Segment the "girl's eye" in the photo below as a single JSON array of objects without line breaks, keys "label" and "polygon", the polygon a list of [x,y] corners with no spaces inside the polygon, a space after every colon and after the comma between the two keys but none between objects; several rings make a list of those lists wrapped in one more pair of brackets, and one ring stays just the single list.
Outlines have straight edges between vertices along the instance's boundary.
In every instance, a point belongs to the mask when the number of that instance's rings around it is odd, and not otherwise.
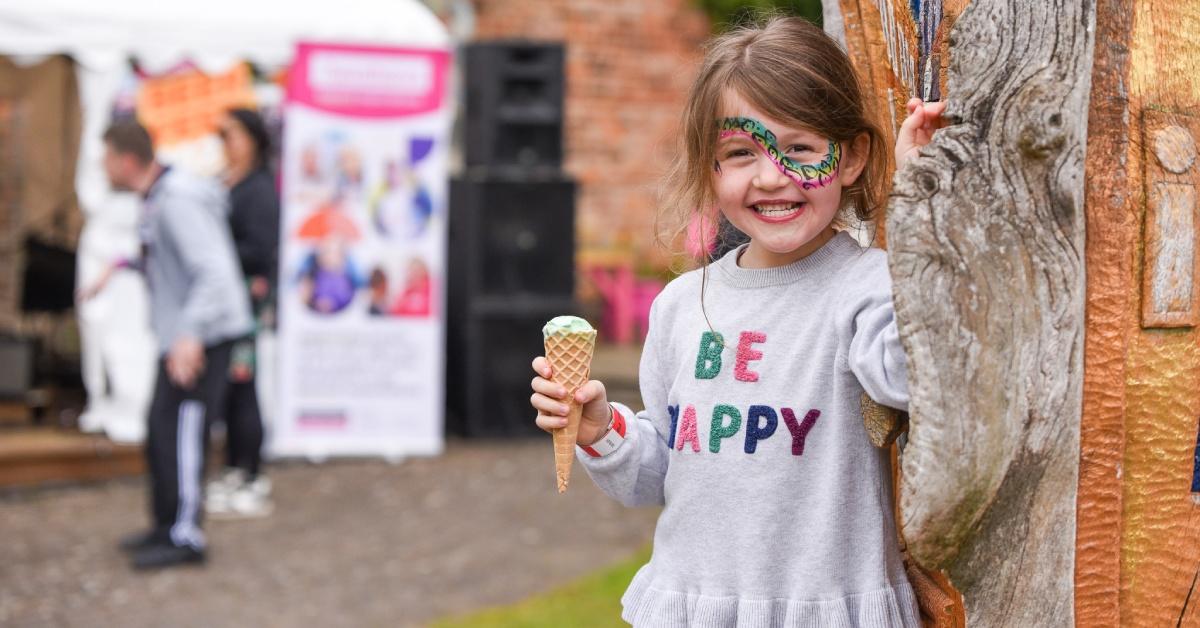
[{"label": "girl's eye", "polygon": [[810,146],[802,144],[796,144],[798,145],[793,145],[788,148],[788,152],[812,152],[812,148]]},{"label": "girl's eye", "polygon": [[731,149],[724,154],[724,159],[729,159],[748,156],[751,155],[751,151],[747,149]]}]

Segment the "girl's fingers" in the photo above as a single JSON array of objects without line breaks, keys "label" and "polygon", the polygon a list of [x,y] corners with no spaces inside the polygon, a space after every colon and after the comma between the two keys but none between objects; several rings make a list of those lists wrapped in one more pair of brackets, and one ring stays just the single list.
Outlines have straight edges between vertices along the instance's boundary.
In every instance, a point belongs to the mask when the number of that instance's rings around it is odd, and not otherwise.
[{"label": "girl's fingers", "polygon": [[543,356],[539,356],[533,360],[532,366],[534,371],[545,378],[549,378],[552,373],[548,360]]},{"label": "girl's fingers", "polygon": [[554,417],[565,417],[569,411],[567,404],[560,401],[539,393],[535,393],[530,397],[531,405],[538,411],[540,415],[550,415]]},{"label": "girl's fingers", "polygon": [[538,415],[534,423],[541,429],[547,431],[566,427],[567,421],[566,417],[560,417],[544,415]]},{"label": "girl's fingers", "polygon": [[581,403],[588,403],[596,399],[602,398],[606,399],[606,391],[603,383],[597,380],[590,380],[576,391],[575,400]]},{"label": "girl's fingers", "polygon": [[902,137],[906,134],[910,134],[923,125],[926,119],[923,114],[923,110],[918,109],[913,111],[903,120],[898,136]]},{"label": "girl's fingers", "polygon": [[562,399],[567,396],[567,392],[564,387],[542,377],[534,377],[530,385],[534,391],[542,394],[548,397],[556,399]]},{"label": "girl's fingers", "polygon": [[946,107],[946,103],[942,100],[941,102],[929,103],[924,106],[923,111],[923,123],[922,127],[932,130],[945,126],[945,122],[942,117]]}]

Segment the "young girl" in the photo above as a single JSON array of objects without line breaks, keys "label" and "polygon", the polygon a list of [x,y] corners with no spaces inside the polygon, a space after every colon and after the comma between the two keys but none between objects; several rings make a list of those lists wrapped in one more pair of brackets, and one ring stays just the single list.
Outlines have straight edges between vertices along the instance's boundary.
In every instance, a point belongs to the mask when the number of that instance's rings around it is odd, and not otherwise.
[{"label": "young girl", "polygon": [[[623,618],[636,626],[920,626],[917,605],[902,563],[893,516],[889,454],[870,443],[861,418],[861,394],[900,410],[907,406],[905,357],[897,335],[885,252],[862,247],[838,226],[845,211],[867,220],[885,201],[886,148],[881,134],[865,113],[864,98],[847,55],[819,29],[799,19],[782,18],[725,34],[712,44],[689,96],[684,123],[685,154],[676,169],[674,199],[679,206],[715,208],[750,240],[705,268],[679,276],[656,298],[639,371],[644,413],[608,403],[602,383],[592,380],[575,394],[585,408],[578,438],[580,460],[599,487],[628,506],[662,504],[651,561],[640,570],[623,598]],[[565,390],[553,381],[547,361],[534,359],[533,402],[539,427],[548,430],[565,425]],[[943,106],[912,102],[895,151],[900,161],[928,141]]]}]

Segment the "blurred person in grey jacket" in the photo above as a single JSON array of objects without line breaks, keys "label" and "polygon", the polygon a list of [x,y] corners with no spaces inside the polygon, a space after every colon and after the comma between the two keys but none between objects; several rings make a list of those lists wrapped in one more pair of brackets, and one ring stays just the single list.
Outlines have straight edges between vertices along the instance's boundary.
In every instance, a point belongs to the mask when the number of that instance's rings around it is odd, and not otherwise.
[{"label": "blurred person in grey jacket", "polygon": [[140,193],[144,201],[139,227],[141,257],[117,261],[78,297],[84,301],[102,289],[113,272],[130,268],[143,272],[149,292],[151,325],[157,338],[159,357],[156,382],[148,418],[146,449],[150,483],[153,525],[150,530],[122,539],[121,548],[131,553],[133,567],[144,569],[205,562],[206,540],[201,527],[203,507],[202,482],[206,457],[209,413],[224,405],[228,392],[230,359],[234,343],[252,333],[253,326],[248,298],[226,219],[228,198],[218,184],[156,162],[149,132],[134,120],[115,122],[104,134],[105,147],[104,166],[113,188]]}]

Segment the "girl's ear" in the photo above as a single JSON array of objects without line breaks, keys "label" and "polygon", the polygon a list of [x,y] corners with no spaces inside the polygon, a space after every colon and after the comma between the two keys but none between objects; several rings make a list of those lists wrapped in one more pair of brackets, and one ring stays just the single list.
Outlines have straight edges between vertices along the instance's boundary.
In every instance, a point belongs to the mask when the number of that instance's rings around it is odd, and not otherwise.
[{"label": "girl's ear", "polygon": [[843,187],[847,187],[855,183],[865,167],[871,146],[870,136],[865,132],[860,134],[851,141],[843,143],[842,149],[843,153],[839,173],[839,179]]}]

